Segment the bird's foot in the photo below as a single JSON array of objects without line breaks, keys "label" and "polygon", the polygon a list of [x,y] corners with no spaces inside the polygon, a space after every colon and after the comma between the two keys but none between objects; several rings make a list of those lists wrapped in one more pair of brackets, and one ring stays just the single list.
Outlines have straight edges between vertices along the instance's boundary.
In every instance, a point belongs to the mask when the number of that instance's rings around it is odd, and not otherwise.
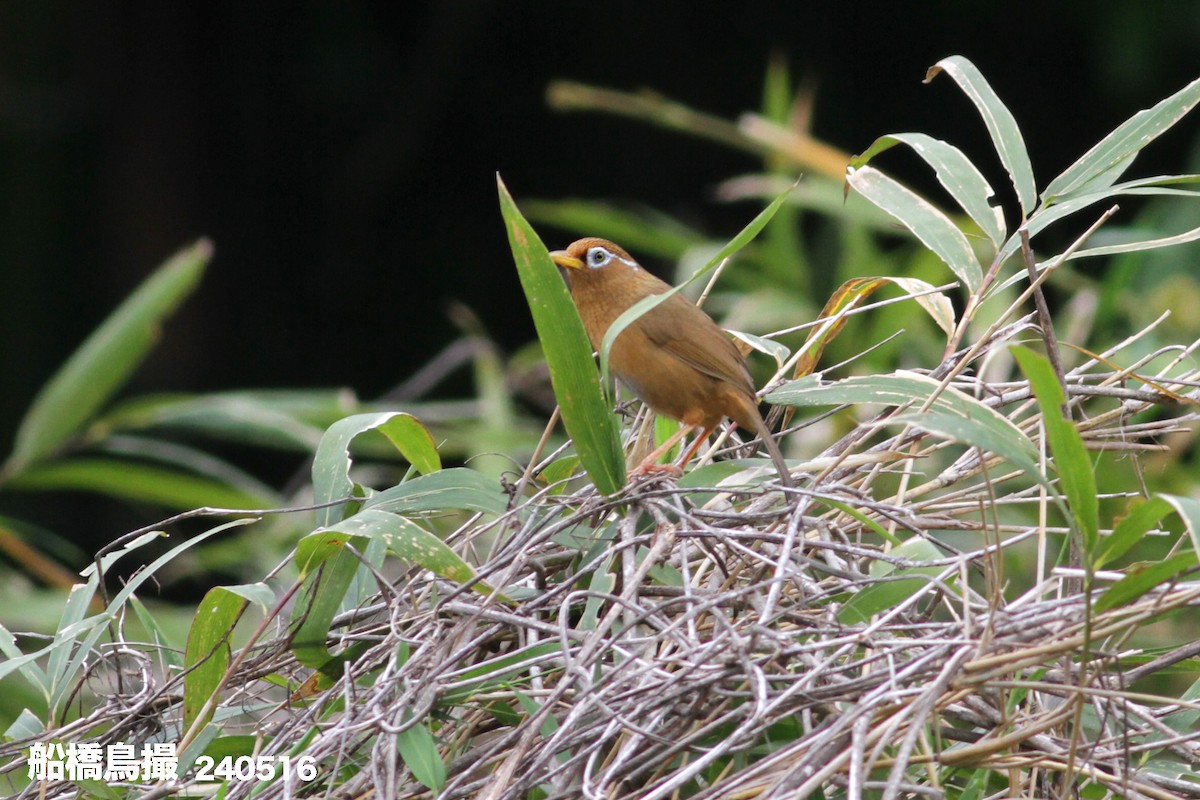
[{"label": "bird's foot", "polygon": [[643,463],[638,466],[629,472],[629,477],[634,480],[645,479],[652,479],[660,477],[668,477],[677,479],[682,476],[683,472],[682,468],[675,464]]}]

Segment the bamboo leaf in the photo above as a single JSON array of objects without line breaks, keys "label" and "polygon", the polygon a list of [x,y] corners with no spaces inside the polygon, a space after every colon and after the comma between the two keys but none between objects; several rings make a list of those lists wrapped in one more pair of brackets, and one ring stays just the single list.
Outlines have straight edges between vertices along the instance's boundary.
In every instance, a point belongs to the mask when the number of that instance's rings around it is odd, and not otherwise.
[{"label": "bamboo leaf", "polygon": [[564,282],[550,258],[547,249],[522,215],[501,179],[497,176],[501,210],[517,270],[550,370],[553,388],[561,409],[564,424],[584,467],[601,493],[612,494],[624,487],[626,472],[616,419],[603,394],[591,354],[592,348]]},{"label": "bamboo leaf", "polygon": [[944,261],[969,290],[976,291],[982,283],[982,270],[968,239],[947,216],[927,201],[888,176],[870,166],[847,169],[847,183],[873,203],[894,217],[917,237],[923,244]]},{"label": "bamboo leaf", "polygon": [[[911,424],[922,429],[1001,456],[1039,482],[1046,482],[1037,467],[1037,450],[1027,436],[1007,418],[975,399],[953,388],[948,388],[941,392],[925,412],[903,413],[885,420],[879,424]],[[900,372],[890,375],[858,376],[826,383],[807,378],[787,383],[765,396],[768,402],[778,405],[801,406],[875,403],[890,406],[923,406],[940,388],[939,382],[917,373]]]},{"label": "bamboo leaf", "polygon": [[1006,228],[1002,209],[990,204],[995,192],[982,174],[957,147],[922,133],[898,133],[879,138],[861,155],[851,160],[850,165],[856,168],[863,166],[874,156],[898,144],[906,144],[933,168],[940,184],[945,188],[997,248],[1006,239]]},{"label": "bamboo leaf", "polygon": [[1098,554],[1099,528],[1099,506],[1093,466],[1078,430],[1072,422],[1062,416],[1061,409],[1066,401],[1062,388],[1048,360],[1025,347],[1015,346],[1010,349],[1029,381],[1041,411],[1047,439],[1059,480],[1083,537],[1088,558],[1095,559]]},{"label": "bamboo leaf", "polygon": [[[399,411],[352,415],[331,425],[319,443],[313,460],[312,477],[315,504],[329,503],[355,495],[355,485],[350,476],[352,461],[350,449],[355,438],[368,431],[376,430],[396,445],[410,462],[420,470],[436,467],[439,462],[432,440],[417,420]],[[346,504],[317,509],[318,525],[328,526],[346,517],[349,510]]]},{"label": "bamboo leaf", "polygon": [[1094,605],[1094,611],[1098,613],[1130,604],[1149,591],[1175,579],[1184,572],[1196,566],[1197,562],[1197,554],[1191,551],[1176,554],[1161,561],[1136,566],[1127,570],[1124,577],[1103,592]]},{"label": "bamboo leaf", "polygon": [[1163,497],[1155,496],[1136,503],[1123,518],[1116,522],[1112,532],[1103,542],[1096,560],[1096,568],[1101,569],[1107,564],[1123,555],[1143,538],[1145,534],[1161,520],[1171,510],[1171,506]]},{"label": "bamboo leaf", "polygon": [[1006,107],[974,64],[962,56],[952,56],[938,62],[926,72],[925,84],[944,71],[955,81],[976,107],[984,122],[1001,161],[1008,172],[1014,186],[1023,215],[1027,217],[1036,206],[1037,194],[1032,168],[1021,132],[1011,111]]},{"label": "bamboo leaf", "polygon": [[29,465],[50,455],[79,430],[120,388],[158,340],[162,324],[197,285],[212,254],[212,246],[206,239],[200,241],[173,256],[142,284],[89,336],[39,392],[18,428],[14,450],[3,471],[9,475],[18,473]]},{"label": "bamboo leaf", "polygon": [[[444,787],[447,779],[447,769],[442,760],[435,740],[428,727],[420,722],[397,734],[396,740],[397,748],[405,764],[420,783],[437,793]],[[405,711],[406,718],[411,718],[411,712]]]},{"label": "bamboo leaf", "polygon": [[[184,693],[184,730],[189,730],[219,686],[231,659],[230,639],[237,620],[246,604],[246,600],[222,587],[215,587],[207,593],[197,608],[188,636],[185,658]],[[215,703],[210,709],[206,723],[216,708]]]},{"label": "bamboo leaf", "polygon": [[1151,108],[1139,111],[1106,136],[1051,182],[1046,188],[1043,202],[1051,202],[1076,192],[1087,190],[1094,191],[1115,182],[1143,148],[1171,127],[1200,103],[1200,77]]},{"label": "bamboo leaf", "polygon": [[374,494],[364,502],[364,508],[373,508],[399,514],[410,514],[433,511],[458,510],[482,511],[487,513],[502,514],[507,508],[506,496],[502,494],[497,482],[474,470],[463,468],[452,468],[408,480],[398,485]]}]

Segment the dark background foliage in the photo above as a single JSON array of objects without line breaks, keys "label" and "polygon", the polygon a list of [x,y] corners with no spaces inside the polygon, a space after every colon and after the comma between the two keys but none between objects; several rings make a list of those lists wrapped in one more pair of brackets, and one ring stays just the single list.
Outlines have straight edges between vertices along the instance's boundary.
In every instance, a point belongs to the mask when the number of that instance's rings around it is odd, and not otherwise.
[{"label": "dark background foliage", "polygon": [[[1122,119],[1175,90],[1200,72],[1200,4],[1131,0],[1043,3],[814,3],[262,2],[73,3],[62,0],[11,0],[0,5],[0,289],[5,302],[0,328],[5,390],[0,396],[0,434],[8,438],[34,392],[90,330],[164,257],[198,235],[212,236],[218,254],[199,293],[170,325],[164,344],[138,376],[134,389],[191,391],[244,386],[350,386],[371,397],[402,380],[456,334],[445,308],[454,299],[473,307],[502,346],[515,347],[533,338],[496,208],[494,174],[500,170],[516,198],[580,196],[656,206],[722,235],[736,230],[755,210],[712,203],[713,183],[754,165],[749,158],[626,120],[588,114],[556,115],[543,101],[548,80],[563,77],[624,89],[646,87],[729,118],[757,105],[766,61],[775,52],[818,88],[814,133],[853,153],[884,132],[919,129],[957,141],[974,157],[989,151],[975,113],[951,84],[922,86],[925,69],[941,57],[959,52],[977,63],[1025,128],[1038,175],[1054,174]],[[1155,146],[1140,173],[1182,169],[1197,128],[1193,121]],[[548,244],[563,245],[569,234],[547,231]]]}]

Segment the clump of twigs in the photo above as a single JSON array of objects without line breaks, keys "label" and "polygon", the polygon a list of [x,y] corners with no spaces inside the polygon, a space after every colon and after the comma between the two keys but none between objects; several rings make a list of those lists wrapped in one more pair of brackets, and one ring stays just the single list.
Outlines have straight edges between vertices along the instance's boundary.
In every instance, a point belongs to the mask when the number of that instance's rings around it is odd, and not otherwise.
[{"label": "clump of twigs", "polygon": [[[968,786],[1022,796],[1068,796],[1075,787],[1095,785],[1109,796],[1198,797],[1196,707],[1144,687],[1198,651],[1192,639],[1160,639],[1153,658],[1141,657],[1145,626],[1200,605],[1200,582],[1180,576],[1115,603],[1103,599],[1120,576],[1056,562],[1071,529],[1055,507],[1055,492],[980,449],[903,425],[887,431],[873,417],[814,460],[791,492],[738,475],[730,484],[682,490],[669,481],[634,482],[621,495],[601,497],[585,482],[540,487],[502,516],[472,519],[447,538],[452,548],[477,558],[477,577],[506,594],[477,592],[416,567],[379,580],[374,600],[333,621],[334,649],[357,642],[367,647],[327,689],[296,693],[310,672],[297,664],[283,623],[242,655],[217,707],[227,729],[254,732],[263,755],[309,755],[321,766],[315,782],[230,783],[227,797],[315,795],[515,799],[529,797],[669,798],[802,797],[836,786],[851,796],[955,796]],[[1166,434],[1194,422],[1195,374],[1174,374],[1178,357],[1136,389],[1125,387],[1131,375],[1093,360],[1065,374],[1068,397],[1090,447],[1138,456]],[[177,677],[164,680],[132,644],[107,650],[86,681],[107,703],[48,736],[64,740],[174,739],[182,733]],[[1008,416],[1040,446],[1044,419],[1027,382],[960,378],[951,385]],[[77,789],[66,782],[27,789],[62,797]],[[422,742],[443,770],[421,765]],[[292,690],[272,686],[268,676],[290,676]],[[1187,403],[1174,417],[1151,412]],[[179,792],[187,780],[150,793]]]}]

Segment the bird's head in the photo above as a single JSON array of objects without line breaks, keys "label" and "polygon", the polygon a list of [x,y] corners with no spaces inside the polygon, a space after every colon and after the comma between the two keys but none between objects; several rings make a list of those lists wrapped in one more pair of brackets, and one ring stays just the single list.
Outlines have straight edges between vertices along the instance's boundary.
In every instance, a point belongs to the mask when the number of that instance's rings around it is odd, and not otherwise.
[{"label": "bird's head", "polygon": [[609,241],[594,237],[590,237],[575,241],[564,250],[553,251],[549,254],[556,265],[571,270],[601,270],[608,271],[614,268],[640,270],[639,265],[623,248]]}]

